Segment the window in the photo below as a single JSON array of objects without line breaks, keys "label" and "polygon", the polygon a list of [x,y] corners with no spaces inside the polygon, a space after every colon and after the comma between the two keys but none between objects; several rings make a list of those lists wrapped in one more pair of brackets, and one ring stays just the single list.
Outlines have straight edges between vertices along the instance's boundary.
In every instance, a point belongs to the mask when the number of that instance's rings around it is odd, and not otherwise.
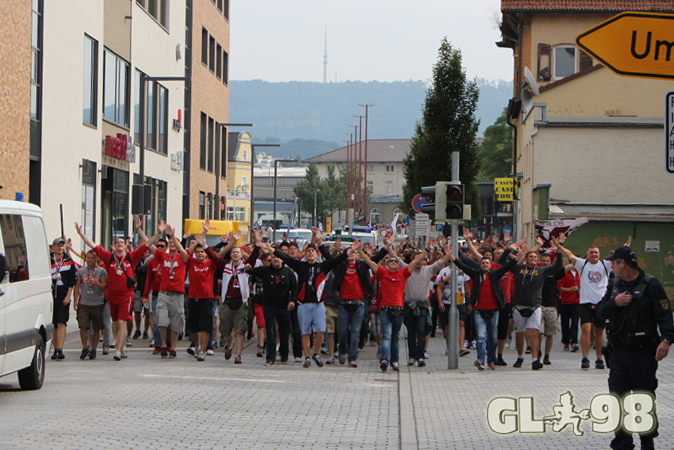
[{"label": "window", "polygon": [[213,217],[213,196],[210,192],[207,195],[207,215],[209,220],[214,218]]},{"label": "window", "polygon": [[208,66],[208,31],[204,28],[202,28],[202,64]]},{"label": "window", "polygon": [[220,160],[221,164],[221,168],[220,175],[222,179],[226,179],[227,167],[227,140],[228,142],[227,135],[228,137],[227,128],[223,127],[222,138],[220,143],[221,147],[221,156]]},{"label": "window", "polygon": [[381,223],[380,222],[380,212],[378,208],[373,208],[370,212],[370,218],[369,222],[373,224]]},{"label": "window", "polygon": [[387,180],[389,181],[386,181],[386,195],[393,195],[393,183],[391,180]]},{"label": "window", "polygon": [[165,28],[168,28],[169,12],[169,0],[136,0],[136,3],[143,9],[160,24]]},{"label": "window", "polygon": [[219,79],[223,78],[222,77],[222,48],[220,44],[217,44],[216,49],[217,47],[216,53],[217,57],[216,70],[216,77]]},{"label": "window", "polygon": [[239,221],[245,221],[245,211],[243,207],[227,207],[227,215],[226,220]]},{"label": "window", "polygon": [[247,176],[242,176],[241,179],[241,189],[243,192],[247,192],[249,188],[248,184],[248,180]]},{"label": "window", "polygon": [[395,166],[393,165],[386,165],[386,173],[394,173],[394,170]]},{"label": "window", "polygon": [[576,73],[576,69],[577,65],[576,60],[576,46],[559,46],[554,48],[554,79],[556,80],[561,79]]},{"label": "window", "polygon": [[[43,2],[40,0],[33,0],[32,5],[32,29],[31,52],[31,69],[30,126],[31,179],[39,180],[39,161],[41,154],[41,110],[42,60],[43,20]],[[31,186],[30,193],[30,202],[39,204],[39,193],[40,189],[36,189]]]},{"label": "window", "polygon": [[248,161],[248,154],[247,149],[243,149],[245,150],[242,150],[242,161]]},{"label": "window", "polygon": [[129,126],[129,99],[130,69],[128,63],[110,51],[106,49],[104,53],[104,81],[103,116],[105,120],[115,123],[126,128]]},{"label": "window", "polygon": [[369,180],[367,182],[367,192],[369,192],[369,194],[373,194],[373,181]]},{"label": "window", "polygon": [[156,149],[156,134],[154,125],[157,121],[156,108],[156,82],[149,81],[147,84],[146,113],[146,138],[145,147],[149,149]]},{"label": "window", "polygon": [[94,217],[95,205],[95,192],[97,168],[96,162],[85,159],[83,159],[82,166],[82,205],[81,218],[82,230],[85,235],[93,238],[95,231],[94,227],[95,223]]},{"label": "window", "polygon": [[0,217],[0,231],[4,240],[5,254],[10,283],[28,280],[29,276],[28,270],[29,268],[26,249],[24,229],[21,215],[7,214],[2,214]]},{"label": "window", "polygon": [[97,77],[98,55],[98,42],[85,34],[84,45],[84,85],[83,108],[83,123],[95,127],[97,124]]},{"label": "window", "polygon": [[215,69],[216,57],[215,59],[216,44],[215,40],[213,36],[210,36],[209,41],[209,63],[208,67],[211,72],[215,73]]},{"label": "window", "polygon": [[221,12],[223,12],[223,0],[217,0],[217,9]]},{"label": "window", "polygon": [[167,131],[168,127],[168,89],[158,84],[158,121],[157,126],[159,135],[158,136],[158,146],[157,150],[161,153],[166,155],[168,150],[168,135]]},{"label": "window", "polygon": [[367,167],[367,173],[374,173],[374,165],[368,164]]},{"label": "window", "polygon": [[165,181],[158,180],[158,224],[162,221],[167,221],[167,182]]},{"label": "window", "polygon": [[207,146],[207,115],[203,112],[201,113],[200,146],[200,170],[206,170]]},{"label": "window", "polygon": [[229,0],[224,0],[224,14],[225,18],[229,20]]},{"label": "window", "polygon": [[225,51],[223,51],[223,67],[222,78],[224,83],[228,85],[228,53]]},{"label": "window", "polygon": [[200,220],[204,220],[206,218],[205,213],[205,197],[206,197],[204,192],[199,192],[199,218]]},{"label": "window", "polygon": [[134,144],[140,144],[140,84],[141,72],[136,69],[135,72],[135,79],[134,83],[135,87],[134,98]]},{"label": "window", "polygon": [[213,173],[214,165],[214,119],[209,117],[208,122],[208,172]]},{"label": "window", "polygon": [[220,210],[219,214],[220,216],[220,220],[226,220],[226,211],[224,207],[225,203],[226,205],[226,200],[224,196],[221,196],[220,199]]}]

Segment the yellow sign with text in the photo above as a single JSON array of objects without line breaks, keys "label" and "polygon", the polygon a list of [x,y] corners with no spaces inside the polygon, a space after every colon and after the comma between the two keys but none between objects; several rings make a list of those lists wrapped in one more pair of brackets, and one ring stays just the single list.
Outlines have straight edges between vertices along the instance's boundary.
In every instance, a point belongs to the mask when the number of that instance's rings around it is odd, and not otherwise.
[{"label": "yellow sign with text", "polygon": [[496,178],[494,181],[494,188],[495,196],[497,201],[515,201],[515,180],[511,178]]}]

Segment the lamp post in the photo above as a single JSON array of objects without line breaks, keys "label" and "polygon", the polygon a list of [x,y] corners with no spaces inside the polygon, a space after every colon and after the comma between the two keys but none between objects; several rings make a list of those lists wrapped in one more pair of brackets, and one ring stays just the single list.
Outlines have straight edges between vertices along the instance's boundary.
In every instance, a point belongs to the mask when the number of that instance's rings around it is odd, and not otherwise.
[{"label": "lamp post", "polygon": [[363,200],[363,210],[366,217],[367,217],[367,194],[368,196],[367,185],[368,156],[368,113],[369,107],[374,107],[374,104],[360,104],[358,105],[365,108],[365,140],[364,159],[365,169],[364,180],[365,192]]},{"label": "lamp post", "polygon": [[351,140],[353,135],[349,133],[344,133],[350,138],[347,141],[346,151],[347,155],[346,174],[346,204],[346,210],[345,225],[349,225],[349,209],[351,201],[352,188],[352,184],[351,155]]},{"label": "lamp post", "polygon": [[353,162],[352,166],[351,177],[351,205],[353,208],[352,221],[352,225],[356,222],[357,218],[358,194],[359,194],[358,177],[354,170],[356,167],[357,145],[356,145],[358,134],[358,125],[348,125],[354,128],[354,132],[352,135],[353,137],[351,141],[352,144],[351,149],[351,158]]},{"label": "lamp post", "polygon": [[272,227],[273,225],[272,238],[272,242],[276,241],[275,237],[276,235],[276,224],[277,202],[277,170],[279,162],[299,162],[296,160],[290,159],[292,160],[274,160],[274,193],[273,210]]},{"label": "lamp post", "polygon": [[250,188],[251,196],[251,205],[250,226],[254,228],[255,221],[254,214],[255,210],[254,205],[254,176],[255,154],[255,147],[280,147],[280,144],[251,144],[251,184]]},{"label": "lamp post", "polygon": [[359,115],[352,116],[359,119],[358,134],[358,177],[357,181],[358,185],[358,193],[357,208],[361,211],[361,215],[364,214],[364,210],[362,207],[362,200],[365,195],[365,188],[362,183],[363,179],[362,168],[362,120],[363,116]]},{"label": "lamp post", "polygon": [[[217,149],[215,152],[215,169],[214,171],[216,179],[215,194],[215,208],[217,212],[221,209],[219,187],[219,182],[222,175],[220,168],[221,164],[220,157],[221,152]],[[228,136],[227,127],[252,127],[254,124],[232,123],[222,123],[216,122],[216,127],[222,127],[221,136],[221,141],[223,141],[224,139],[226,151],[228,154]],[[222,155],[223,159],[227,157],[227,155]],[[219,216],[221,219],[222,215],[220,212]],[[235,189],[235,197],[236,195],[236,187]]]},{"label": "lamp post", "polygon": [[317,189],[314,193],[314,202],[313,221],[313,226],[316,227],[317,221],[317,210],[316,212],[317,206],[317,193],[321,191]]}]

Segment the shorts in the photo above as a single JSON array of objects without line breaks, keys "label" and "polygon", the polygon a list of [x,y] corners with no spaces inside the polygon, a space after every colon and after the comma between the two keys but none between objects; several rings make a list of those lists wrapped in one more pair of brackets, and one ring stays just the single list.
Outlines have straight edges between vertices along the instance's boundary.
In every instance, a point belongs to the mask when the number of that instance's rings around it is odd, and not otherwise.
[{"label": "shorts", "polygon": [[[465,323],[467,320],[467,306],[465,303],[457,305],[459,316],[459,321]],[[449,323],[449,313],[451,305],[449,304],[445,304],[445,311],[440,313],[443,315],[445,326]]]},{"label": "shorts", "polygon": [[219,316],[220,317],[219,330],[222,336],[230,336],[233,329],[236,334],[243,335],[247,332],[247,324],[248,304],[244,303],[237,309],[232,309],[227,305],[223,303],[220,307]]},{"label": "shorts", "polygon": [[512,303],[506,303],[503,309],[499,311],[499,318],[497,326],[497,339],[501,340],[505,340],[507,338],[510,319],[512,318]]},{"label": "shorts", "polygon": [[131,309],[132,297],[130,296],[125,299],[109,299],[109,302],[111,314],[111,319],[113,322],[118,321],[127,321],[132,320]]},{"label": "shorts", "polygon": [[595,326],[601,328],[605,328],[605,323],[600,319],[599,319],[596,313],[595,304],[589,303],[580,304],[580,321],[581,325],[585,323],[591,322]]},{"label": "shorts", "polygon": [[142,301],[142,297],[139,291],[135,291],[134,293],[133,310],[134,313],[138,313],[142,312],[144,305]]},{"label": "shorts", "polygon": [[214,327],[214,323],[213,316],[214,312],[213,303],[213,299],[195,299],[191,298],[188,301],[189,314],[187,318],[186,327],[192,333],[206,332],[210,333]]},{"label": "shorts", "polygon": [[553,307],[541,307],[541,321],[540,328],[541,332],[546,336],[555,336],[558,332],[558,313],[557,308]]},{"label": "shorts", "polygon": [[65,325],[69,322],[70,302],[66,305],[63,304],[63,300],[54,300],[53,318],[52,322],[57,328],[59,323]]},{"label": "shorts", "polygon": [[326,306],[322,303],[306,303],[298,305],[298,313],[297,311],[301,335],[308,335],[314,332],[326,332]]},{"label": "shorts", "polygon": [[183,293],[179,292],[160,291],[158,297],[156,312],[157,317],[155,318],[158,327],[167,327],[170,325],[172,331],[178,331],[182,329],[182,326],[185,320],[184,301],[184,297]]},{"label": "shorts", "polygon": [[338,307],[329,306],[325,306],[326,310],[326,331],[329,333],[335,333],[338,331],[337,328],[339,309]]},{"label": "shorts", "polygon": [[381,334],[381,320],[380,313],[371,313],[369,314],[370,320],[370,329],[372,334],[376,336]]},{"label": "shorts", "polygon": [[254,310],[256,323],[258,328],[266,328],[266,325],[264,317],[263,309],[263,305],[259,304],[255,303],[257,304],[254,304]]},{"label": "shorts", "polygon": [[542,312],[540,307],[535,309],[535,310],[531,316],[527,318],[522,317],[517,308],[518,307],[513,306],[513,329],[516,333],[520,333],[524,332],[529,329],[540,330]]},{"label": "shorts", "polygon": [[104,329],[103,312],[104,304],[93,306],[79,304],[77,315],[77,321],[80,329],[88,329],[91,327],[95,330],[100,330]]}]

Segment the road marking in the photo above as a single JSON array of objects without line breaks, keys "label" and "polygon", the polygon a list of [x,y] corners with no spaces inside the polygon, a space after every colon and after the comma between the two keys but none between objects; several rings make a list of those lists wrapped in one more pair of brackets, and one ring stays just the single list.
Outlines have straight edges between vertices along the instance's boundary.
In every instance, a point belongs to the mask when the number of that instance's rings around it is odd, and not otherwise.
[{"label": "road marking", "polygon": [[202,380],[225,381],[239,381],[250,382],[273,383],[285,383],[284,381],[278,380],[259,379],[241,378],[227,378],[205,377],[183,376],[153,375],[155,374],[144,374],[140,376],[151,378],[171,378],[175,379],[196,380]]}]

